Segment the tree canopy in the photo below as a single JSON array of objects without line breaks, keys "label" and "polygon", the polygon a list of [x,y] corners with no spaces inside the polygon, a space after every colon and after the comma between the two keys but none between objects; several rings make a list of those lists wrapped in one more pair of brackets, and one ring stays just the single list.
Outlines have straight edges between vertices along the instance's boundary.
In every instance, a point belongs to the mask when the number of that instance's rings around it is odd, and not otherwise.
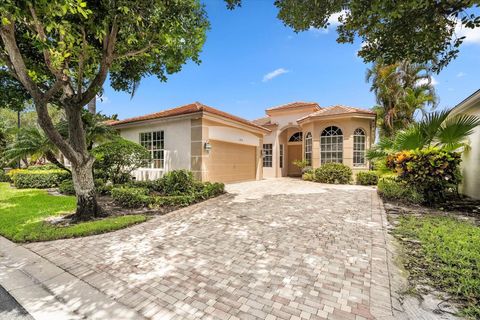
[{"label": "tree canopy", "polygon": [[[362,46],[358,53],[366,62],[373,62],[381,59],[389,65],[400,61],[407,60],[418,63],[432,63],[433,69],[438,71],[456,57],[464,38],[455,34],[455,28],[458,24],[465,28],[480,27],[480,16],[468,9],[479,6],[479,0],[445,0],[439,1],[421,0],[277,0],[275,4],[279,9],[278,17],[288,26],[292,27],[296,32],[307,30],[311,28],[326,28],[332,15],[340,13],[337,42],[342,43],[353,43],[357,36],[362,40]],[[240,0],[227,0],[230,6],[239,5]]]}]

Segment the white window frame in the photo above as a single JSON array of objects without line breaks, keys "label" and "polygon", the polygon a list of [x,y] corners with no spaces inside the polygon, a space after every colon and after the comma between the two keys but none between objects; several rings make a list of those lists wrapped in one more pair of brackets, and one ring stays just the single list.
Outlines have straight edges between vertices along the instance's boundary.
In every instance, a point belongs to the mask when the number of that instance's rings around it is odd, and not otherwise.
[{"label": "white window frame", "polygon": [[304,157],[307,162],[307,166],[312,166],[312,156],[313,138],[311,132],[307,132],[305,135],[304,144],[305,142],[304,151]]},{"label": "white window frame", "polygon": [[143,132],[139,133],[139,140],[141,145],[145,147],[150,153],[151,157],[150,168],[157,169],[164,169],[164,162],[165,148],[164,150],[165,142],[165,136],[163,130],[157,130],[159,131]]},{"label": "white window frame", "polygon": [[271,144],[263,144],[263,162],[262,160],[263,167],[273,167],[273,144],[269,143]]},{"label": "white window frame", "polygon": [[356,167],[365,167],[367,163],[365,158],[366,150],[367,137],[366,136],[365,130],[361,128],[357,128],[354,132],[353,143],[353,166]]},{"label": "white window frame", "polygon": [[331,162],[339,163],[343,163],[343,131],[339,127],[335,126],[327,126],[322,132],[320,138],[320,159],[321,165]]}]

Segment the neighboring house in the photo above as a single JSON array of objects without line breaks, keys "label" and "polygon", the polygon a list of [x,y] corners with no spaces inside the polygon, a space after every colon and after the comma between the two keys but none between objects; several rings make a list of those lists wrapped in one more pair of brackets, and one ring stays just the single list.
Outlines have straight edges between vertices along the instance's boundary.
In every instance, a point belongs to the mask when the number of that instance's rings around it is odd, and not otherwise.
[{"label": "neighboring house", "polygon": [[263,139],[263,177],[301,176],[301,170],[293,164],[293,161],[305,159],[311,167],[315,168],[329,162],[336,162],[343,163],[351,168],[355,173],[361,170],[367,170],[369,166],[364,154],[374,141],[376,114],[372,111],[339,105],[327,107],[320,107],[317,103],[309,102],[295,102],[266,109],[266,116],[253,122],[271,130]]},{"label": "neighboring house", "polygon": [[[463,152],[462,159],[462,165],[461,165],[463,177],[463,181],[460,187],[460,192],[473,198],[480,199],[480,127],[477,127],[469,137],[471,149]],[[480,89],[465,99],[452,109],[452,111],[449,116],[461,114],[475,115],[480,117]]]},{"label": "neighboring house", "polygon": [[138,168],[133,175],[139,180],[149,180],[161,177],[165,172],[176,169],[187,169],[192,171],[199,180],[206,181],[234,182],[250,180],[262,179],[262,137],[271,131],[249,121],[196,102],[191,104],[142,116],[126,119],[109,124],[118,129],[122,137],[142,145],[151,151],[152,159],[151,165],[147,168]]}]

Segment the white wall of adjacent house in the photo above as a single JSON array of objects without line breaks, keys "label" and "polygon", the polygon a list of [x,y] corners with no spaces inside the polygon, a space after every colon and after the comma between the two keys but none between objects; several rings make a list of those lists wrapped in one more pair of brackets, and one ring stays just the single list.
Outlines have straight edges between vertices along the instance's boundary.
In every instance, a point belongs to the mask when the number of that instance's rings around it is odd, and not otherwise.
[{"label": "white wall of adjacent house", "polygon": [[177,120],[165,121],[151,122],[120,129],[120,135],[126,139],[136,143],[140,143],[140,134],[148,132],[164,131],[164,168],[139,168],[132,173],[137,180],[150,180],[160,178],[166,172],[177,169],[184,169],[191,170],[191,119],[175,119]]},{"label": "white wall of adjacent house", "polygon": [[[460,192],[473,198],[480,199],[480,127],[477,127],[469,137],[469,140],[471,149],[463,153],[461,168],[462,166],[463,181],[460,187]],[[480,102],[463,113],[473,115],[480,117]]]}]

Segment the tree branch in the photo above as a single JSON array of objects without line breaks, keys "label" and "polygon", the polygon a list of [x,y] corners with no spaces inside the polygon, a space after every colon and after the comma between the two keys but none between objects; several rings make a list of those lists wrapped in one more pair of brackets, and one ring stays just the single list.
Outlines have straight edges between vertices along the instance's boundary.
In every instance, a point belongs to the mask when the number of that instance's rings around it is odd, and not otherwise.
[{"label": "tree branch", "polygon": [[14,24],[12,18],[10,18],[11,23],[4,25],[0,28],[0,35],[4,44],[5,49],[9,57],[8,61],[10,62],[13,69],[11,72],[16,74],[18,79],[23,85],[33,98],[39,100],[43,99],[42,93],[32,79],[29,77],[26,65],[21,54],[16,42],[15,35]]},{"label": "tree branch", "polygon": [[87,90],[83,93],[78,93],[77,97],[81,97],[71,104],[79,108],[83,108],[90,101],[95,98],[99,90],[103,85],[105,81],[110,67],[113,61],[114,57],[114,51],[117,38],[118,30],[118,26],[115,18],[113,22],[110,32],[104,37],[102,58],[100,64],[100,68],[97,74],[90,84]]},{"label": "tree branch", "polygon": [[118,55],[115,56],[114,59],[120,59],[129,57],[133,57],[141,54],[146,52],[147,51],[154,46],[152,45],[154,44],[150,44],[145,47],[141,49],[134,51],[128,52],[124,54]]}]

